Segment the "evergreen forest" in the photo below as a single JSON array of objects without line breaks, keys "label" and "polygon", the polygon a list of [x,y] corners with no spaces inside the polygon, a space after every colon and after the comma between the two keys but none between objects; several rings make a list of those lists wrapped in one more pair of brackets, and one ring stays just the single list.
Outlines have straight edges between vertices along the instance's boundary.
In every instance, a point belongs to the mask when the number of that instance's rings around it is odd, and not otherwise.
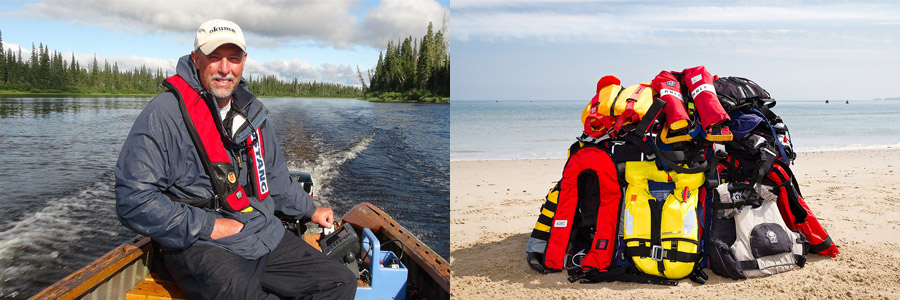
[{"label": "evergreen forest", "polygon": [[[259,97],[330,97],[361,98],[378,101],[449,102],[450,89],[450,65],[446,18],[441,29],[435,33],[430,22],[426,34],[420,39],[414,39],[410,36],[396,43],[389,41],[385,51],[381,52],[374,70],[367,70],[367,76],[357,69],[362,88],[356,86],[321,82],[301,82],[296,78],[289,81],[280,80],[273,75],[259,76],[245,76],[251,90]],[[32,43],[32,51],[24,53],[20,49],[15,51],[11,48],[0,48],[0,94],[55,95],[154,95],[166,89],[160,84],[169,74],[160,69],[151,70],[144,66],[129,70],[120,68],[116,62],[98,61],[96,55],[89,65],[81,65],[73,56],[64,58],[62,52],[52,51],[41,42],[36,48]],[[2,45],[2,31],[0,31],[0,45]]]},{"label": "evergreen forest", "polygon": [[368,71],[368,85],[364,79],[363,74],[357,69],[366,99],[389,101],[448,102],[450,94],[450,64],[447,22],[445,17],[441,30],[434,32],[432,23],[429,22],[426,35],[417,41],[410,36],[396,43],[389,41],[384,52],[379,53],[379,58],[374,71]]},{"label": "evergreen forest", "polygon": [[[160,69],[151,70],[142,65],[140,69],[126,70],[120,69],[117,63],[111,64],[104,60],[102,64],[98,62],[95,55],[93,62],[86,66],[80,65],[74,56],[67,59],[59,52],[50,50],[48,46],[41,43],[27,54],[11,49],[0,49],[0,94],[53,95],[154,95],[166,90],[160,83],[170,75]],[[279,80],[273,75],[267,76],[245,77],[251,90],[258,96],[293,97],[329,97],[358,98],[362,95],[359,87],[332,83],[312,82],[299,82],[296,78],[289,82]],[[2,31],[0,31],[0,42],[2,42]]]}]

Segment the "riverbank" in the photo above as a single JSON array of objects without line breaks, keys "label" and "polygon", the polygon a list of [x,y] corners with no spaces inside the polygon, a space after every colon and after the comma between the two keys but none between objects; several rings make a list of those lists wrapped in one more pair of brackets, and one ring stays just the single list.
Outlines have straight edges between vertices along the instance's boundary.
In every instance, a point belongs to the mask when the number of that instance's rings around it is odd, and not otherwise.
[{"label": "riverbank", "polygon": [[810,152],[801,153],[792,168],[797,177],[805,200],[840,248],[840,254],[834,259],[811,254],[805,268],[763,278],[735,281],[718,276],[707,270],[710,280],[703,286],[684,279],[675,288],[630,283],[570,284],[565,273],[542,275],[531,270],[525,263],[525,244],[535,223],[546,193],[560,178],[565,159],[496,160],[490,161],[451,161],[451,231],[452,297],[464,299],[586,299],[600,294],[614,298],[666,299],[676,298],[757,299],[887,299],[900,297],[900,267],[895,262],[900,256],[895,250],[900,244],[900,206],[896,205],[900,179],[897,169],[900,164],[900,149],[885,150]]},{"label": "riverbank", "polygon": [[89,93],[67,92],[45,91],[31,92],[12,90],[0,90],[0,97],[151,97],[157,94],[135,93],[124,93],[120,94],[114,93]]},{"label": "riverbank", "polygon": [[414,100],[404,99],[400,98],[394,99],[387,99],[375,98],[368,97],[360,99],[372,102],[393,103],[424,103],[445,104],[450,104],[450,97],[438,98],[434,98]]},{"label": "riverbank", "polygon": [[373,102],[385,102],[408,103],[450,103],[450,99],[449,96],[440,96],[430,93],[432,92],[415,90],[414,91],[398,92],[374,92],[365,94],[361,99]]},{"label": "riverbank", "polygon": [[[55,92],[29,92],[13,90],[0,90],[0,97],[153,97],[159,93],[147,94],[140,93],[132,94],[100,93]],[[338,96],[303,96],[300,98],[341,98],[358,99],[373,102],[396,103],[438,103],[445,104],[450,103],[450,97],[434,97],[421,99],[411,100],[403,98],[392,98],[364,97],[340,95]],[[299,96],[259,95],[257,97],[264,98],[297,97]]]}]

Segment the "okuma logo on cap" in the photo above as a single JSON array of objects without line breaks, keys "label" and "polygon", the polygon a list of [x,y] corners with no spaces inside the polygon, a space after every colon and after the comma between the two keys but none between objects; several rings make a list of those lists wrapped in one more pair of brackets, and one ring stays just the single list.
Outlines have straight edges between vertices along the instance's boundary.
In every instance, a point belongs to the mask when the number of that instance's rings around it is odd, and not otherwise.
[{"label": "okuma logo on cap", "polygon": [[212,19],[201,24],[195,36],[194,49],[198,49],[203,53],[208,55],[220,46],[226,44],[233,44],[238,46],[242,50],[246,51],[246,45],[241,28],[233,22],[227,20],[217,19]]},{"label": "okuma logo on cap", "polygon": [[221,26],[215,26],[211,28],[208,33],[211,34],[221,31],[229,31],[232,33],[237,33],[235,29],[229,27]]}]

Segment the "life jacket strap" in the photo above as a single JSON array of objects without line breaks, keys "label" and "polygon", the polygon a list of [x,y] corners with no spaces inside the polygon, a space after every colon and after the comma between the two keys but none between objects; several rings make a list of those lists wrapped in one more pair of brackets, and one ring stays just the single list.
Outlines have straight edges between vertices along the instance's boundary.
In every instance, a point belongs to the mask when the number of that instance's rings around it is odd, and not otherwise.
[{"label": "life jacket strap", "polygon": [[[629,258],[636,257],[649,257],[656,261],[661,261],[666,260],[678,262],[690,263],[698,261],[700,257],[700,253],[690,253],[678,251],[670,249],[666,249],[658,245],[654,245],[651,247],[644,246],[630,247],[625,248],[625,256]],[[696,241],[692,241],[691,242],[696,243]]]},{"label": "life jacket strap", "polygon": [[[740,261],[739,263],[742,269],[745,270],[759,270],[760,268],[757,260],[753,259],[755,260],[750,260]],[[801,267],[805,263],[806,259],[803,255],[793,254],[793,257],[796,262],[804,262],[802,263],[798,263]]]},{"label": "life jacket strap", "polygon": [[530,252],[527,255],[526,260],[530,267],[534,270],[542,274],[546,274],[552,271],[546,268],[545,268],[542,262],[543,260],[542,254]]},{"label": "life jacket strap", "polygon": [[615,130],[617,133],[626,122],[634,122],[639,116],[634,109],[635,102],[639,99],[642,92],[647,86],[640,84],[634,91],[626,100],[626,107],[622,114],[618,116],[615,126]]},{"label": "life jacket strap", "polygon": [[826,236],[825,240],[822,242],[818,244],[814,245],[810,245],[809,252],[816,253],[822,252],[823,251],[829,248],[833,243],[832,239],[831,239],[830,235]]},{"label": "life jacket strap", "polygon": [[189,205],[197,207],[206,208],[216,209],[218,204],[218,197],[214,195],[213,197],[201,199],[188,199],[180,198],[176,196],[171,192],[167,190],[162,193],[167,196],[171,200],[177,202],[181,202]]}]

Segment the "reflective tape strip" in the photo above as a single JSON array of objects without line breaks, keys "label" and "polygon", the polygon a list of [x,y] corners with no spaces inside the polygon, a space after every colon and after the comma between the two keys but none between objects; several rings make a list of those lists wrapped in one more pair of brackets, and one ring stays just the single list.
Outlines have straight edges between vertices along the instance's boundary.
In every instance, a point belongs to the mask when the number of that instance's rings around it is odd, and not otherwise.
[{"label": "reflective tape strip", "polygon": [[623,213],[625,217],[624,224],[624,234],[627,235],[633,234],[634,230],[633,231],[633,226],[634,222],[633,221],[633,217],[629,210],[630,209],[625,208]]},{"label": "reflective tape strip", "polygon": [[555,213],[547,209],[542,209],[542,215],[544,215],[551,218],[553,217]]},{"label": "reflective tape strip", "polygon": [[677,98],[678,99],[683,101],[682,93],[667,89],[663,89],[661,90],[660,91],[660,96],[669,95],[671,95]]},{"label": "reflective tape strip", "polygon": [[702,74],[697,74],[691,78],[691,84],[695,84],[697,82],[702,79]]},{"label": "reflective tape strip", "polygon": [[558,196],[559,192],[557,191],[552,191],[548,194],[547,199],[548,201],[552,203],[557,204],[558,200]]},{"label": "reflective tape strip", "polygon": [[535,230],[546,232],[549,232],[551,227],[547,225],[539,223],[536,223],[535,228]]},{"label": "reflective tape strip", "polygon": [[702,84],[693,90],[691,94],[692,98],[697,96],[700,93],[704,91],[710,91],[715,94],[716,92],[714,86],[710,84]]}]

